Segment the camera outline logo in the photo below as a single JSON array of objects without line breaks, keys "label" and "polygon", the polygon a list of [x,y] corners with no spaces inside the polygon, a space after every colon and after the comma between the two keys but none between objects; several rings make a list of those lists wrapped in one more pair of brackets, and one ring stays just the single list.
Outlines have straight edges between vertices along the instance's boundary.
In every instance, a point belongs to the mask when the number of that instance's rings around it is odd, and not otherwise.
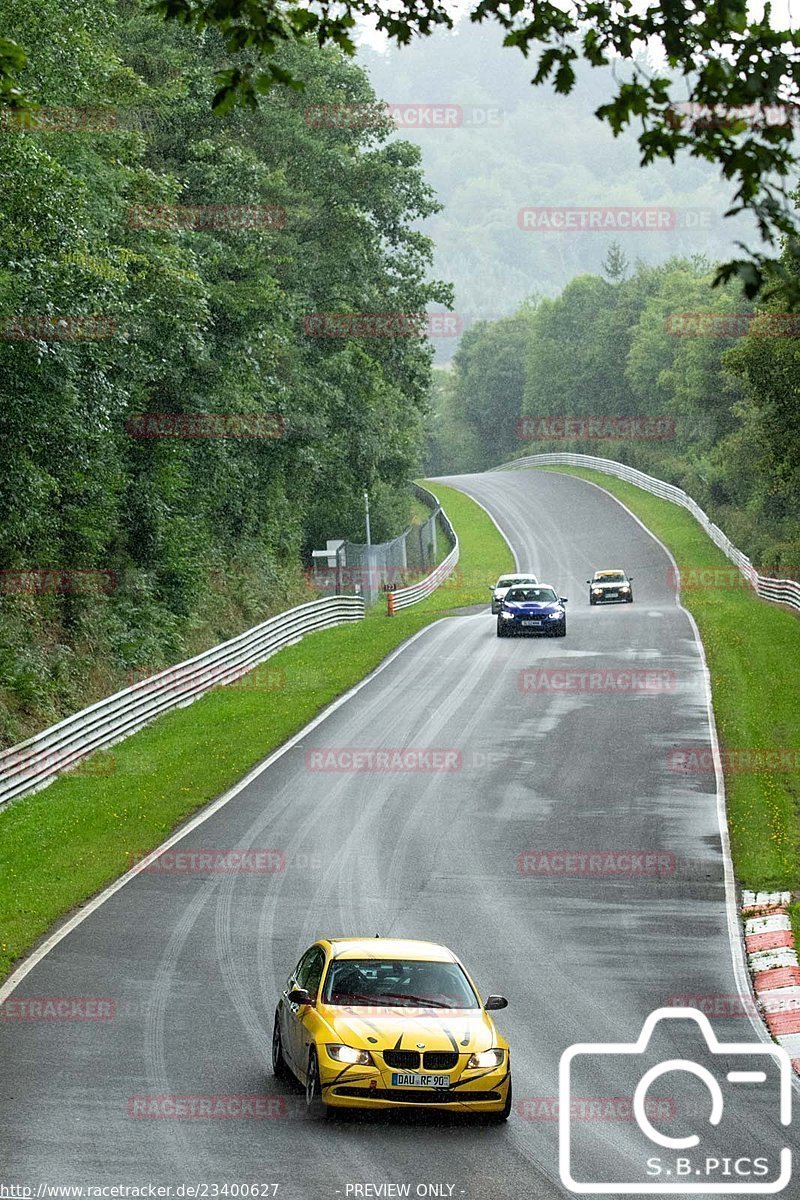
[{"label": "camera outline logo", "polygon": [[[780,1150],[780,1178],[766,1182],[685,1182],[622,1182],[593,1183],[572,1178],[570,1105],[571,1101],[571,1069],[573,1060],[578,1056],[621,1055],[644,1055],[657,1025],[666,1020],[692,1020],[698,1026],[704,1038],[709,1055],[742,1056],[773,1059],[778,1064],[780,1091],[779,1119],[782,1126],[791,1124],[792,1068],[789,1052],[777,1044],[720,1042],[705,1014],[694,1008],[661,1007],[648,1016],[636,1041],[631,1043],[576,1043],[563,1052],[559,1066],[559,1170],[561,1181],[571,1192],[594,1195],[625,1194],[677,1195],[698,1194],[773,1194],[784,1190],[792,1178],[792,1152],[788,1145]],[[701,1139],[696,1133],[683,1138],[672,1138],[654,1129],[645,1111],[648,1088],[663,1075],[675,1071],[689,1072],[702,1080],[711,1094],[710,1125],[717,1126],[722,1119],[725,1101],[719,1081],[706,1067],[689,1059],[664,1060],[645,1071],[637,1085],[633,1100],[634,1119],[646,1139],[673,1152],[700,1147]],[[729,1070],[725,1078],[730,1083],[767,1083],[766,1072]]]}]

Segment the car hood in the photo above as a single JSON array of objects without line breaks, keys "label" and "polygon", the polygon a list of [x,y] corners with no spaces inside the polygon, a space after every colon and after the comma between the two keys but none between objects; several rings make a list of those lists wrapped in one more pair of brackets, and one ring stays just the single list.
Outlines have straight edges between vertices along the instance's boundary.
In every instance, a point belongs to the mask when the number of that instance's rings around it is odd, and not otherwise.
[{"label": "car hood", "polygon": [[543,603],[529,601],[531,602],[506,602],[503,607],[508,611],[516,613],[546,614],[554,612],[561,611],[563,607],[560,603],[552,602]]},{"label": "car hood", "polygon": [[625,586],[629,586],[626,581],[613,582],[611,581],[594,581],[591,585],[593,589],[612,589],[616,590]]},{"label": "car hood", "polygon": [[319,1015],[330,1028],[336,1040],[359,1049],[417,1049],[417,1043],[424,1043],[424,1050],[456,1050],[460,1053],[475,1053],[498,1045],[497,1033],[490,1017],[481,1010],[435,1010],[419,1008],[379,1008],[375,1006],[339,1006],[319,1005]]}]

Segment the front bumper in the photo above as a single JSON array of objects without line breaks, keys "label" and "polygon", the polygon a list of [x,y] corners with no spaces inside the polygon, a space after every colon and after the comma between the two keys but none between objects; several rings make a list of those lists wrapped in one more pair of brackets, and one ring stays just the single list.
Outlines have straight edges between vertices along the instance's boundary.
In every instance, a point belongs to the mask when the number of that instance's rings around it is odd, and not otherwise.
[{"label": "front bumper", "polygon": [[430,1109],[460,1113],[489,1113],[501,1111],[506,1103],[510,1081],[510,1069],[507,1055],[505,1065],[490,1071],[477,1069],[463,1070],[446,1092],[429,1088],[391,1087],[392,1070],[384,1065],[343,1067],[324,1061],[327,1057],[323,1051],[319,1056],[323,1100],[333,1108],[382,1109]]},{"label": "front bumper", "polygon": [[619,593],[610,594],[604,593],[600,595],[594,595],[590,593],[589,598],[591,602],[598,603],[604,603],[609,602],[614,603],[627,602],[632,599],[632,593],[618,594]]},{"label": "front bumper", "polygon": [[556,621],[548,619],[543,620],[541,625],[524,625],[521,620],[516,619],[510,620],[501,620],[501,627],[505,632],[516,635],[545,636],[552,636],[563,630],[566,625],[566,618]]}]

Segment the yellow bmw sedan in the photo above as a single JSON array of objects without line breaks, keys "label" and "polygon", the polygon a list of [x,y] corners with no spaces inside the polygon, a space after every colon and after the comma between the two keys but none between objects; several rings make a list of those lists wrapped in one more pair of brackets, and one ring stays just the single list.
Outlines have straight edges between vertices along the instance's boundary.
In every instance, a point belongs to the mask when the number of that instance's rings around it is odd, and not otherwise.
[{"label": "yellow bmw sedan", "polygon": [[498,1032],[488,1012],[508,1006],[505,997],[490,994],[484,1004],[457,956],[444,947],[427,942],[378,938],[321,939],[306,951],[288,980],[276,1010],[272,1047],[272,1068],[277,1077],[294,1076],[305,1088],[307,1109],[320,1117],[337,1108],[383,1109],[422,1108],[483,1115],[488,1121],[505,1121],[511,1112],[512,1092],[508,1044]]}]

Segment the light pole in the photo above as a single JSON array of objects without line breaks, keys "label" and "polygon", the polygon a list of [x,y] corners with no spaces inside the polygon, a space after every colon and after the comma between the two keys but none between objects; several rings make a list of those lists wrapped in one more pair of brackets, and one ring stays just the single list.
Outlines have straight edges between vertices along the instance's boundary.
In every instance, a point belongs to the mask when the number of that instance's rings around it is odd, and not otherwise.
[{"label": "light pole", "polygon": [[365,488],[364,493],[365,508],[366,520],[366,541],[367,547],[371,545],[370,513],[369,508],[369,499],[367,490]]}]

